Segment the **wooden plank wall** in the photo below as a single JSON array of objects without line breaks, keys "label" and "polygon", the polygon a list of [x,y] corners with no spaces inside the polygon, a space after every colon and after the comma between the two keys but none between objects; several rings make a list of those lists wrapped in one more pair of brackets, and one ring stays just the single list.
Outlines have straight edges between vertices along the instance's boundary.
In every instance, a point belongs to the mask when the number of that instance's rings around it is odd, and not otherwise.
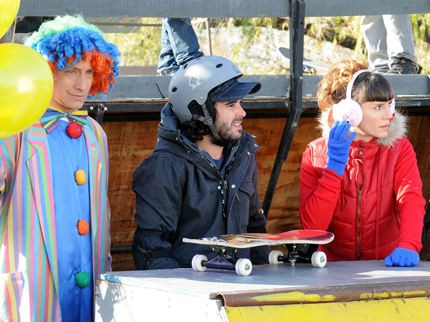
[{"label": "wooden plank wall", "polygon": [[[131,189],[132,177],[133,172],[142,161],[151,154],[157,139],[158,120],[137,122],[107,122],[102,125],[109,139],[110,167],[109,196],[112,212],[112,221],[111,226],[113,246],[130,245],[136,227],[133,219],[135,211],[135,196]],[[273,200],[268,219],[268,232],[275,233],[301,228],[298,216],[299,200],[299,181],[301,157],[303,152],[310,141],[320,136],[315,118],[301,118],[287,161],[284,163]],[[261,202],[263,201],[285,123],[287,118],[249,118],[244,120],[244,130],[257,136],[257,141],[261,148],[257,153],[259,169],[259,190]],[[426,147],[430,146],[430,138],[428,134],[428,130],[430,123],[430,116],[409,117],[409,137],[416,151],[419,168],[424,182],[423,195],[428,200],[430,196],[430,156]],[[113,270],[135,270],[131,254],[113,254]]]}]

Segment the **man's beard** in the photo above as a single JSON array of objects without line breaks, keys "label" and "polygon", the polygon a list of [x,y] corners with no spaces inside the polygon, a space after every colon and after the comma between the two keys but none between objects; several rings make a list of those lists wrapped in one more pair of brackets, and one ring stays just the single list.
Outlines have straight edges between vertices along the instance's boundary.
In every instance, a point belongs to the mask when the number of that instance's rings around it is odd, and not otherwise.
[{"label": "man's beard", "polygon": [[242,131],[236,134],[231,133],[232,131],[233,124],[237,122],[237,121],[241,121],[244,119],[240,118],[235,118],[232,122],[229,127],[226,123],[219,124],[216,119],[214,126],[217,132],[220,139],[215,139],[217,138],[212,137],[212,143],[219,146],[226,147],[227,147],[236,142],[242,138]]}]

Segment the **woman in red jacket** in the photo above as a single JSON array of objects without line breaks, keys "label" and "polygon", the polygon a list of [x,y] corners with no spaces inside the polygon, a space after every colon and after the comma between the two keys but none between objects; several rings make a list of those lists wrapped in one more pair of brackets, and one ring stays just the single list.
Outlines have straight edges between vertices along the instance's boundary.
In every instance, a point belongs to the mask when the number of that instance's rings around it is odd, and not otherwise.
[{"label": "woman in red jacket", "polygon": [[386,266],[415,266],[419,261],[425,202],[422,196],[422,184],[413,147],[406,136],[406,117],[395,111],[394,92],[391,85],[384,76],[367,70],[368,64],[364,61],[346,60],[333,65],[318,86],[318,103],[321,110],[320,123],[323,136],[311,142],[303,154],[300,179],[301,187],[300,218],[303,228],[325,230],[335,233],[334,242],[320,247],[326,254],[329,261],[385,259]]}]

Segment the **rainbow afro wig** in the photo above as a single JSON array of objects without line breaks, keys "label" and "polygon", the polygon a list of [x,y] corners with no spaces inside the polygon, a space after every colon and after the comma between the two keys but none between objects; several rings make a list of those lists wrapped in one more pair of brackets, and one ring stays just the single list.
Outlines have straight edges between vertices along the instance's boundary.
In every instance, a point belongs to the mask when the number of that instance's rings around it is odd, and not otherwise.
[{"label": "rainbow afro wig", "polygon": [[66,69],[69,64],[79,63],[82,59],[89,62],[94,71],[93,79],[91,88],[89,92],[89,98],[100,93],[107,94],[111,89],[115,81],[115,77],[119,75],[118,58],[120,54],[116,45],[105,41],[99,29],[95,26],[85,22],[82,16],[65,16],[58,17],[53,20],[44,22],[40,27],[38,31],[33,33],[30,37],[26,39],[25,44],[40,53],[48,62],[53,72],[57,67],[60,71]]}]

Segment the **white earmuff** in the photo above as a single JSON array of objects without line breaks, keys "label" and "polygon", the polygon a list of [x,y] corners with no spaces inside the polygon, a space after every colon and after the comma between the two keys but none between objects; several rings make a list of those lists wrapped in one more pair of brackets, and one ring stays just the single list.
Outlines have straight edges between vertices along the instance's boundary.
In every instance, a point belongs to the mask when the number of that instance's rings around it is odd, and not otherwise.
[{"label": "white earmuff", "polygon": [[390,111],[392,115],[395,113],[395,99],[394,96],[390,105]]},{"label": "white earmuff", "polygon": [[352,90],[354,83],[355,79],[362,73],[367,72],[372,72],[368,69],[364,69],[356,72],[348,83],[347,88],[346,99],[341,100],[338,104],[334,104],[332,108],[333,116],[334,120],[337,121],[345,120],[354,127],[359,125],[363,117],[363,113],[360,104],[355,101],[351,99]]}]

